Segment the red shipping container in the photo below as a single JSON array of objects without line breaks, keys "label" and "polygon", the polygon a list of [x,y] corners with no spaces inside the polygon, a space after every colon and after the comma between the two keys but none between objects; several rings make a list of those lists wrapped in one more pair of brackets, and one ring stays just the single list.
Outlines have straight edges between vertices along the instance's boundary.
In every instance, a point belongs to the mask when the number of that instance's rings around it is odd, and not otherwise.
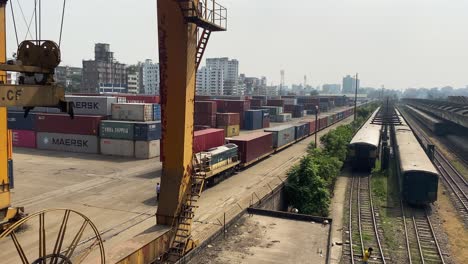
[{"label": "red shipping container", "polygon": [[270,106],[278,106],[283,107],[284,105],[284,100],[278,99],[270,99],[267,101],[267,105]]},{"label": "red shipping container", "polygon": [[217,126],[223,126],[240,125],[240,114],[238,113],[217,113],[216,116],[216,122]]},{"label": "red shipping container", "polygon": [[323,117],[319,119],[319,130],[321,130],[327,127],[328,123],[328,117]]},{"label": "red shipping container", "polygon": [[272,137],[272,133],[264,132],[256,132],[235,137],[229,139],[229,143],[235,144],[239,147],[240,159],[243,164],[249,164],[265,156],[273,151],[272,144],[273,140]]},{"label": "red shipping container", "polygon": [[264,100],[260,99],[251,99],[250,102],[251,107],[259,107],[264,106]]},{"label": "red shipping container", "polygon": [[196,101],[195,104],[195,113],[204,113],[215,114],[217,111],[217,106],[216,102],[212,101]]},{"label": "red shipping container", "polygon": [[315,120],[311,121],[310,122],[310,134],[314,134],[316,129],[316,124]]},{"label": "red shipping container", "polygon": [[212,127],[216,127],[216,115],[209,114],[203,113],[196,113],[195,115],[195,119],[194,121],[195,125],[208,126]]},{"label": "red shipping container", "polygon": [[37,114],[36,129],[37,132],[42,132],[59,133],[70,134],[93,135],[99,135],[99,129],[100,121],[106,119],[106,117],[102,116],[75,115],[73,120],[69,115],[63,114]]},{"label": "red shipping container", "polygon": [[240,127],[244,129],[244,112],[250,109],[250,101],[236,100],[225,100],[224,103],[224,111],[222,112],[239,113],[240,115]]},{"label": "red shipping container", "polygon": [[36,148],[36,133],[35,131],[23,130],[12,130],[12,143],[14,147],[35,148]]},{"label": "red shipping container", "polygon": [[207,150],[211,148],[217,147],[221,146],[225,144],[225,133],[224,129],[215,129],[211,128],[211,129],[200,130],[194,132],[193,150],[195,154],[196,153]]}]

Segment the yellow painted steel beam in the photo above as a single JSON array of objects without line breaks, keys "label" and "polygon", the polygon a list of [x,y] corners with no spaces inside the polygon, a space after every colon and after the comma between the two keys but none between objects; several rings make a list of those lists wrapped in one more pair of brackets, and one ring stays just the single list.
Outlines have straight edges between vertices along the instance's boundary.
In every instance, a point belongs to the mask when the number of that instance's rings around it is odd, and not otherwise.
[{"label": "yellow painted steel beam", "polygon": [[59,86],[53,85],[0,85],[0,107],[9,106],[37,107],[41,106],[45,107],[49,106],[51,107],[59,105],[61,101],[65,101],[65,92],[64,88]]},{"label": "yellow painted steel beam", "polygon": [[162,150],[163,164],[160,199],[156,216],[158,224],[172,225],[181,207],[185,193],[189,185],[192,168],[192,156],[194,113],[194,104],[196,73],[195,59],[197,46],[197,26],[191,23],[186,23],[178,1],[174,0],[158,0],[158,26],[160,70],[161,80],[160,89],[162,105],[162,118],[163,126]]},{"label": "yellow painted steel beam", "polygon": [[[10,205],[11,201],[9,185],[7,162],[8,156],[8,143],[7,116],[7,109],[4,107],[0,107],[0,210],[4,217],[0,217],[0,222],[6,218],[8,209]],[[5,11],[6,1],[0,0],[0,63],[6,63],[6,17]],[[6,83],[7,80],[5,71],[0,71],[0,83]]]}]

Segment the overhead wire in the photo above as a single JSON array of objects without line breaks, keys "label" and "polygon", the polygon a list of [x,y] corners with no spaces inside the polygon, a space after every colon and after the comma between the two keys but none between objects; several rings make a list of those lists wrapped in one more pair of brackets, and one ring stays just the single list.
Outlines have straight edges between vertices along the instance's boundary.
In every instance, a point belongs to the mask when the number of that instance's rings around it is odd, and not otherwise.
[{"label": "overhead wire", "polygon": [[38,45],[38,23],[37,6],[37,0],[34,0],[34,10],[35,26],[35,32],[36,42]]},{"label": "overhead wire", "polygon": [[15,34],[17,45],[18,47],[19,45],[19,41],[17,28],[16,23],[13,7],[13,3],[11,2],[14,0],[10,0],[10,8],[11,10],[13,23]]}]

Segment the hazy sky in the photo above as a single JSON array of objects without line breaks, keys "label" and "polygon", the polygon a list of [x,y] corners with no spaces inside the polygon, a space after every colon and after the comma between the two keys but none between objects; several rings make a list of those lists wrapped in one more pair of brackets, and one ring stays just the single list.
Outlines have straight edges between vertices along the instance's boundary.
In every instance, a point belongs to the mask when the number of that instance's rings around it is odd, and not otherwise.
[{"label": "hazy sky", "polygon": [[[229,19],[227,32],[212,34],[205,57],[215,57],[226,56],[240,60],[240,71],[248,76],[267,76],[268,82],[279,83],[281,69],[286,70],[286,84],[302,83],[305,74],[309,83],[315,86],[325,83],[341,83],[342,76],[359,72],[362,86],[380,87],[383,83],[387,88],[428,87],[449,85],[460,87],[468,86],[468,0],[248,0],[222,0],[223,4],[228,7]],[[68,0],[62,44],[62,65],[81,66],[81,60],[93,58],[94,42],[109,42],[117,60],[131,65],[146,58],[157,59],[157,24],[155,0]],[[58,40],[62,0],[45,0],[43,4],[43,38]],[[17,1],[23,6],[27,21],[31,18],[33,0],[12,0],[21,40],[25,38],[26,29]],[[16,48],[10,10],[8,10],[8,49],[10,55]]]}]

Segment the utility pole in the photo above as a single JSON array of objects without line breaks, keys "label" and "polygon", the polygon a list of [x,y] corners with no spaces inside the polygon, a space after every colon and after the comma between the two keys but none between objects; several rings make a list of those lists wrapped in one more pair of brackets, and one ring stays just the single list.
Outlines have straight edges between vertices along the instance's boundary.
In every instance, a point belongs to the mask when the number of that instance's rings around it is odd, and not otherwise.
[{"label": "utility pole", "polygon": [[355,92],[354,109],[354,120],[356,120],[357,116],[357,96],[359,80],[358,77],[358,73],[356,73],[355,86]]},{"label": "utility pole", "polygon": [[318,137],[317,135],[319,123],[318,125],[318,116],[319,106],[316,105],[315,108],[316,108],[315,115],[315,147],[316,149],[318,145],[317,142]]}]

